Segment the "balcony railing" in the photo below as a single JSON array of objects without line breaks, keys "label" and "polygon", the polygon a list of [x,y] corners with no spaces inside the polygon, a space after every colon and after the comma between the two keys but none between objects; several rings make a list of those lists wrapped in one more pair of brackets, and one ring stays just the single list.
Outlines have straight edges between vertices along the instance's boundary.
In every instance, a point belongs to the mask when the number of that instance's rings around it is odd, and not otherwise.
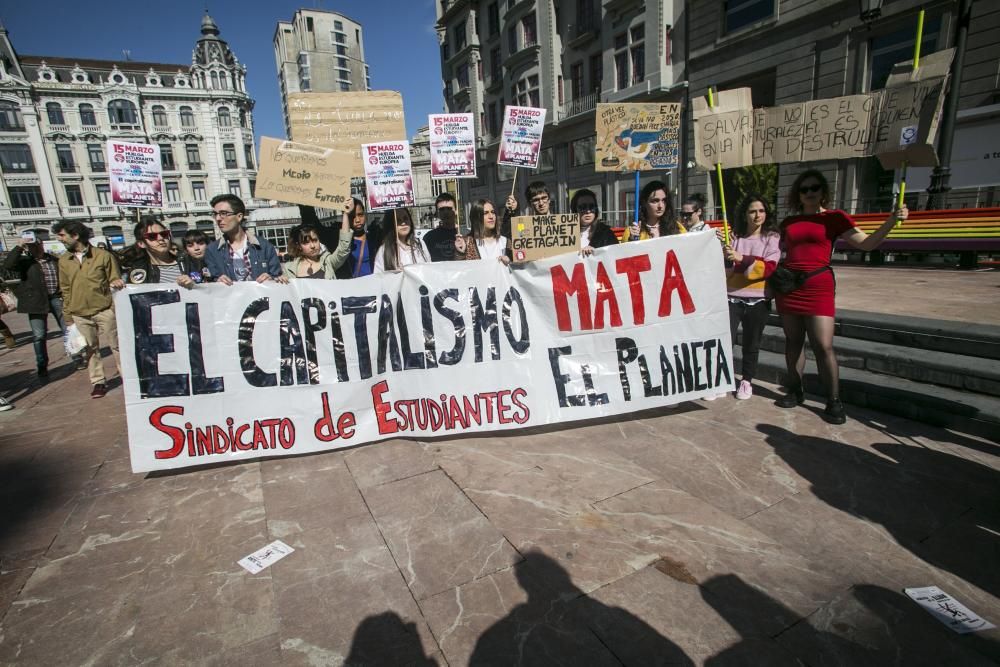
[{"label": "balcony railing", "polygon": [[596,108],[596,105],[599,100],[599,95],[596,91],[570,101],[560,107],[559,114],[560,120],[588,112]]}]

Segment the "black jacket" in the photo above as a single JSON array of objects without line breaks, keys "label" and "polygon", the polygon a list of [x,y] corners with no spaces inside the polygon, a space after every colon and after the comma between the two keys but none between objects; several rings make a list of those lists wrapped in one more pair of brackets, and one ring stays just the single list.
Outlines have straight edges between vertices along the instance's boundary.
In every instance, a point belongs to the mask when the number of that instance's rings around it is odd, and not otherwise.
[{"label": "black jacket", "polygon": [[[133,284],[141,284],[158,283],[160,276],[159,267],[151,262],[148,254],[144,252],[134,257],[122,271],[122,276],[126,283]],[[204,260],[198,260],[187,255],[179,255],[177,259],[180,266],[181,273],[189,275],[197,282],[212,282],[213,279],[208,271]]]},{"label": "black jacket", "polygon": [[[37,260],[29,253],[25,252],[21,246],[16,246],[8,254],[4,262],[4,269],[18,272],[21,282],[13,289],[18,301],[18,312],[27,314],[40,315],[47,315],[50,309],[48,292],[45,284],[43,271]],[[58,259],[53,255],[44,253],[57,267]]]},{"label": "black jacket", "polygon": [[619,243],[618,239],[615,235],[613,230],[606,224],[600,221],[595,221],[591,227],[591,235],[589,241],[590,247],[597,248],[616,245]]}]

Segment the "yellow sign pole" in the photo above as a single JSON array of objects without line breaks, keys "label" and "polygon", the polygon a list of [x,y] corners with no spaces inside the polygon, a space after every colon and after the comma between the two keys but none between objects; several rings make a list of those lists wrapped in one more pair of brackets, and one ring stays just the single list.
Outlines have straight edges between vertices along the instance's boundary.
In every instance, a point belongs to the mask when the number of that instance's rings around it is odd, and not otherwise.
[{"label": "yellow sign pole", "polygon": [[[717,187],[721,204],[725,244],[730,245],[730,238],[727,212],[724,189],[723,178],[721,163],[716,162]],[[715,107],[713,90],[710,86],[708,89],[708,101],[711,108]]]},{"label": "yellow sign pole", "polygon": [[[922,43],[922,36],[925,12],[922,8],[918,14],[917,27],[912,69],[915,71],[918,69]],[[897,210],[903,206],[906,188],[907,162],[903,161],[901,169],[900,183],[896,206]],[[902,221],[898,220],[896,224],[897,227],[901,225]]]}]

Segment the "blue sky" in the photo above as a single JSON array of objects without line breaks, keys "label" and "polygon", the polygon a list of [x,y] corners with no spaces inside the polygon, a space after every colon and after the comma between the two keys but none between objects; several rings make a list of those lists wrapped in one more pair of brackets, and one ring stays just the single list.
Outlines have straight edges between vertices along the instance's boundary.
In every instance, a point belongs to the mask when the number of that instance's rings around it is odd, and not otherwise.
[{"label": "blue sky", "polygon": [[433,0],[347,0],[335,3],[330,0],[172,0],[167,3],[146,1],[89,3],[61,0],[53,2],[21,0],[2,3],[0,17],[18,54],[122,60],[122,49],[129,49],[132,60],[190,65],[192,49],[200,35],[200,23],[206,7],[239,60],[248,68],[248,91],[256,102],[254,114],[256,136],[284,137],[272,40],[277,21],[290,19],[296,10],[303,7],[338,11],[364,25],[364,45],[374,90],[399,90],[403,96],[408,138],[427,122],[427,114],[441,112],[443,105],[438,46],[433,27],[435,16]]}]

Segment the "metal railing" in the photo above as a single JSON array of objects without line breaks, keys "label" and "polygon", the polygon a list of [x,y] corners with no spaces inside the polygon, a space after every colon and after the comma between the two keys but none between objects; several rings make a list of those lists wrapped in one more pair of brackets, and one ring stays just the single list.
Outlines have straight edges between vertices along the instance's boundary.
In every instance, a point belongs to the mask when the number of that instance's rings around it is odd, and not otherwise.
[{"label": "metal railing", "polygon": [[599,93],[595,91],[581,97],[571,100],[560,107],[559,114],[560,120],[588,112],[596,108],[596,105],[599,100]]}]

